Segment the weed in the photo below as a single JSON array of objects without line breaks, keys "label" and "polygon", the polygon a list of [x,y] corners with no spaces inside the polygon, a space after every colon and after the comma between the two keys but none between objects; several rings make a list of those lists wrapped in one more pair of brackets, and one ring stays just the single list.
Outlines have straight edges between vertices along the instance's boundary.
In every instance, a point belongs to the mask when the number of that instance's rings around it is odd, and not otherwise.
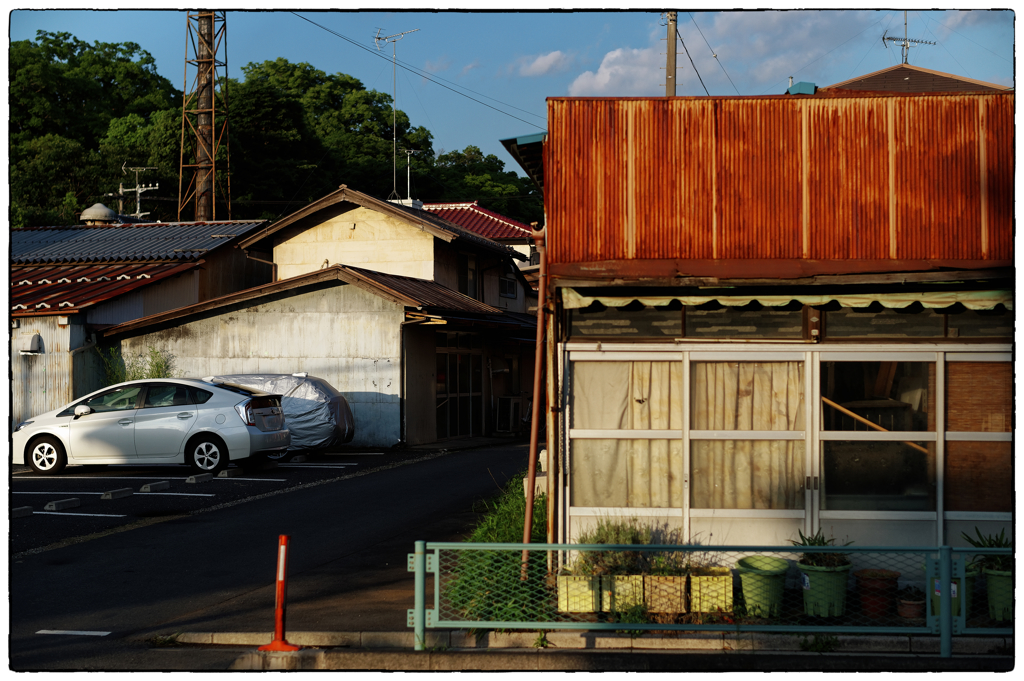
[{"label": "weed", "polygon": [[533,644],[533,648],[548,648],[550,644],[546,637],[546,631],[540,630]]},{"label": "weed", "polygon": [[[614,616],[617,622],[622,623],[628,623],[645,624],[650,622],[647,605],[643,603],[637,603],[627,608],[615,612]],[[621,634],[628,635],[634,639],[643,634],[644,630],[620,630]]]},{"label": "weed", "polygon": [[174,633],[166,636],[156,636],[147,640],[150,646],[155,647],[169,647],[182,645],[178,640],[180,633]]},{"label": "weed", "polygon": [[814,634],[812,639],[808,639],[807,637],[803,637],[800,643],[801,650],[808,652],[813,652],[822,653],[833,652],[839,648],[839,639],[835,636],[818,634]]}]

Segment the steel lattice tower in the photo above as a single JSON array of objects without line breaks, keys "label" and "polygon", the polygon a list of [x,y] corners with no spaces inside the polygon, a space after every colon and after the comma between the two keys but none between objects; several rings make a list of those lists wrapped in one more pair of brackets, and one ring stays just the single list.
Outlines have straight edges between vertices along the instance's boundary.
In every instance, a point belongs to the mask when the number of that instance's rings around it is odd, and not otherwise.
[{"label": "steel lattice tower", "polygon": [[[228,140],[228,103],[226,26],[225,11],[195,10],[187,14],[186,48],[178,205],[178,221],[182,220],[190,205],[194,205],[194,221],[216,220],[218,203],[227,211],[227,219],[231,219],[229,147]],[[189,88],[190,69],[194,77]],[[217,58],[219,53],[224,55],[223,60]]]}]

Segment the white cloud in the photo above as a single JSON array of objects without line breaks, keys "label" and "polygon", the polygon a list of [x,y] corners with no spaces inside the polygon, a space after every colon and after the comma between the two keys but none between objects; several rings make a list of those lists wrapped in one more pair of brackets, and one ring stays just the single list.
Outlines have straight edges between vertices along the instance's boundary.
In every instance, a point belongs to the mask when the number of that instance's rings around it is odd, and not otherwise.
[{"label": "white cloud", "polygon": [[586,71],[580,75],[569,85],[569,96],[639,96],[659,94],[657,89],[664,84],[664,69],[665,58],[656,47],[642,49],[620,48],[607,53],[596,72]]},{"label": "white cloud", "polygon": [[464,76],[473,70],[481,66],[479,59],[474,61],[464,67],[460,72],[460,77]]},{"label": "white cloud", "polygon": [[528,57],[519,60],[519,75],[527,77],[533,77],[547,75],[564,71],[568,68],[572,60],[570,56],[557,50],[552,52],[532,58]]},{"label": "white cloud", "polygon": [[450,68],[452,63],[450,58],[446,56],[441,56],[436,61],[426,61],[423,69],[431,73],[436,73],[445,71]]}]

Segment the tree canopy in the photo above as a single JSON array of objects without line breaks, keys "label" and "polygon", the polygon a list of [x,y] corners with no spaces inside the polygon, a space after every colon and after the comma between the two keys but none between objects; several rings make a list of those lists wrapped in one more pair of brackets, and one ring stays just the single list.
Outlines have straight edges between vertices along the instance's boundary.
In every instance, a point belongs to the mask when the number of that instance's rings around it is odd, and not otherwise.
[{"label": "tree canopy", "polygon": [[[391,95],[368,89],[357,79],[344,73],[328,74],[307,63],[294,64],[282,58],[243,66],[243,79],[220,82],[220,92],[228,97],[232,218],[274,218],[288,214],[344,184],[379,198],[388,198],[397,183],[398,193],[405,197],[406,149],[416,150],[409,167],[414,196],[428,202],[480,201],[481,205],[525,222],[542,219],[542,197],[530,181],[504,169],[503,161],[471,145],[460,151],[434,154],[432,133],[422,126],[413,126],[403,110],[393,112]],[[159,168],[139,176],[141,184],[159,183],[159,190],[142,195],[150,220],[176,220],[180,158],[182,93],[158,73],[152,56],[133,42],[88,44],[66,33],[39,32],[35,41],[14,41],[10,51],[10,129],[11,223],[13,227],[75,223],[81,211],[99,200],[117,210],[118,183],[133,187],[136,175],[123,172],[122,167],[147,166]],[[123,213],[132,212],[135,199],[126,197]],[[394,161],[395,137],[400,152]]]}]

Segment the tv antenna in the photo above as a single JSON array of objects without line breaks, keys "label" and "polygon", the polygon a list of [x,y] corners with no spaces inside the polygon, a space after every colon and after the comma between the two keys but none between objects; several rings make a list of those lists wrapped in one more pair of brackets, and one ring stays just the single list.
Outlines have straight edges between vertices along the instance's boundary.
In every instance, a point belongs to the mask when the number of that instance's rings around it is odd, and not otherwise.
[{"label": "tv antenna", "polygon": [[928,45],[935,45],[935,42],[916,39],[909,39],[907,36],[907,11],[904,11],[904,38],[901,39],[895,36],[891,37],[886,37],[887,31],[884,31],[882,41],[884,46],[888,47],[885,41],[891,41],[900,44],[901,48],[902,61],[903,65],[908,63],[909,50],[912,45],[917,45],[921,44]]},{"label": "tv antenna", "polygon": [[412,199],[411,194],[411,177],[410,173],[411,165],[411,156],[417,153],[421,153],[421,150],[407,149],[401,149],[407,156],[407,198],[411,204]]},{"label": "tv antenna", "polygon": [[[147,186],[139,184],[139,173],[144,171],[155,170],[159,170],[159,167],[126,167],[126,161],[122,166],[122,173],[127,175],[127,171],[133,171],[135,174],[135,187],[126,189],[129,192],[135,191],[136,205],[136,211],[130,217],[141,218],[150,212],[141,212],[141,193],[159,188],[159,183],[151,184]],[[118,196],[119,214],[123,214],[123,201],[126,190],[120,182],[118,194],[107,193],[102,196]]]},{"label": "tv antenna", "polygon": [[381,51],[381,43],[386,44],[391,43],[393,47],[393,190],[388,199],[400,199],[397,190],[397,134],[396,111],[397,90],[396,85],[396,43],[404,37],[404,35],[418,31],[420,29],[415,29],[384,37],[379,36],[382,29],[378,28],[377,34],[374,38],[375,44],[378,50]]}]

